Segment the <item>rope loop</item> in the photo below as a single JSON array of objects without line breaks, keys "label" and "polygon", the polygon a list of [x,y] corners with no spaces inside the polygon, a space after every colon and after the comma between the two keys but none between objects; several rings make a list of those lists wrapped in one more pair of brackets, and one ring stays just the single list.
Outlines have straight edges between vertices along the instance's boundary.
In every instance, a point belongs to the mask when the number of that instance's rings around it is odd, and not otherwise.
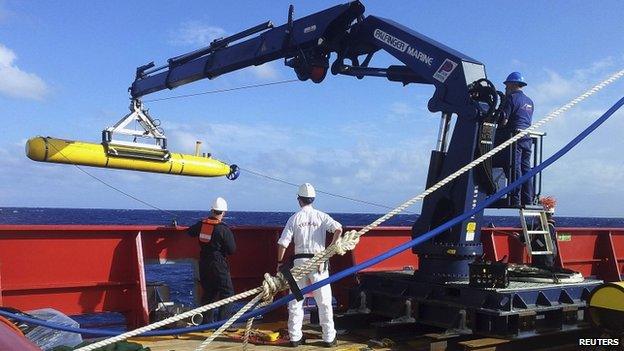
[{"label": "rope loop", "polygon": [[360,236],[358,232],[353,230],[347,232],[336,240],[335,245],[335,251],[337,254],[342,256],[356,247],[360,240]]},{"label": "rope loop", "polygon": [[286,285],[283,278],[279,272],[276,276],[271,276],[268,272],[264,274],[264,279],[262,283],[262,291],[261,293],[263,301],[267,302],[272,301],[276,293],[282,290],[284,290]]}]

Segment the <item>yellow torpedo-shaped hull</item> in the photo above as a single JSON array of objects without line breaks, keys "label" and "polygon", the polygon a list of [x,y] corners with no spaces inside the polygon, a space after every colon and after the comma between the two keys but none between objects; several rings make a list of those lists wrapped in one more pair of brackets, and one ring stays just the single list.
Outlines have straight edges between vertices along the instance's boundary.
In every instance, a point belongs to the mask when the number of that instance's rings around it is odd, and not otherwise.
[{"label": "yellow torpedo-shaped hull", "polygon": [[201,157],[177,153],[170,153],[170,157],[166,161],[129,157],[123,157],[111,156],[102,144],[65,140],[48,137],[35,137],[28,140],[26,144],[26,153],[29,158],[35,161],[79,165],[105,168],[109,168],[168,174],[203,177],[213,177],[226,176],[231,173],[231,166],[210,157]]}]

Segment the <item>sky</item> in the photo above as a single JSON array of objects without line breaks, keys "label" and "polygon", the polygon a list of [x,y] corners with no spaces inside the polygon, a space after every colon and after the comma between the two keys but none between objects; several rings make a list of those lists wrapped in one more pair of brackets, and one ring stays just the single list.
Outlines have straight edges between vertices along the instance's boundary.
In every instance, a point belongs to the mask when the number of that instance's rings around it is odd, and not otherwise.
[{"label": "sky", "polygon": [[[195,178],[83,167],[93,178],[73,166],[39,163],[29,160],[23,152],[26,139],[40,135],[99,143],[101,130],[115,123],[128,112],[128,92],[136,67],[151,61],[161,64],[169,58],[200,48],[213,40],[271,19],[277,26],[286,20],[289,1],[224,1],[214,2],[86,1],[47,2],[0,0],[0,206],[112,208],[149,208],[101,184],[93,176],[158,208],[205,210],[216,196],[226,197],[232,210],[257,211],[295,211],[296,187],[244,172],[236,182],[221,178]],[[152,116],[161,120],[172,152],[193,153],[196,139],[203,141],[203,151],[247,169],[294,183],[310,182],[323,191],[393,207],[423,191],[430,152],[435,146],[440,115],[428,112],[426,105],[434,90],[430,86],[402,85],[375,78],[360,79],[329,75],[323,83],[300,82],[180,99],[146,102]],[[366,12],[396,21],[484,63],[489,78],[502,90],[505,77],[512,71],[521,71],[529,83],[524,92],[535,101],[534,122],[624,66],[624,1],[544,1],[365,1]],[[544,172],[543,194],[558,198],[557,214],[571,216],[622,217],[624,193],[624,113],[618,112],[586,141]],[[547,134],[543,156],[549,157],[620,98],[624,83],[619,81],[543,128]],[[147,100],[296,78],[293,72],[278,61],[146,96]],[[320,194],[316,206],[331,212],[384,212],[383,208]],[[333,1],[294,1],[296,18],[342,3]],[[396,63],[390,55],[377,55],[373,63],[381,67]]]}]

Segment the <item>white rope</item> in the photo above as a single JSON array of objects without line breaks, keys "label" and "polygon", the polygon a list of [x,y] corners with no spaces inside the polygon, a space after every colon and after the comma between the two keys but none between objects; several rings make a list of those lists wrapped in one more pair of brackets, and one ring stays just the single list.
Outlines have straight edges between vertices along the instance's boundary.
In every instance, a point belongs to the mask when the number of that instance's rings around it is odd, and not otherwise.
[{"label": "white rope", "polygon": [[154,330],[167,325],[193,316],[198,313],[202,313],[207,311],[241,299],[247,298],[262,292],[262,288],[256,288],[210,304],[202,306],[197,308],[157,322],[107,339],[88,345],[76,350],[77,351],[90,351],[139,335],[146,332]]},{"label": "white rope", "polygon": [[[252,333],[252,327],[255,317],[252,317],[247,320],[243,341],[243,351],[245,351],[248,349],[249,339]],[[266,300],[259,304],[257,308],[261,308],[266,306],[273,302],[271,298],[270,300]]]},{"label": "white rope", "polygon": [[[297,281],[323,264],[334,254],[342,254],[354,248],[360,237],[410,206],[451,182],[521,138],[531,133],[597,92],[624,76],[624,70],[620,70],[574,99],[561,107],[553,111],[544,118],[458,170],[432,186],[419,195],[412,198],[405,202],[358,231],[350,231],[327,248],[310,259],[303,265],[295,267],[291,271],[293,278]],[[278,291],[285,290],[288,286],[279,272],[275,278],[266,272],[262,286],[214,303],[210,304],[164,320],[79,349],[76,351],[90,351],[163,326],[188,317],[194,314],[214,308],[257,294],[259,294],[201,344],[197,351],[203,350],[211,342],[224,330],[223,326],[229,326],[256,303],[262,299],[266,300]]]},{"label": "white rope", "polygon": [[262,298],[263,294],[259,294],[251,300],[242,308],[236,313],[225,323],[220,327],[198,346],[194,351],[202,351],[225,330],[252,307],[259,302]]},{"label": "white rope", "polygon": [[287,286],[287,284],[281,273],[277,273],[276,276],[272,276],[268,273],[264,273],[264,279],[261,286],[263,295],[262,298],[266,301],[272,301],[274,295],[278,292],[285,289]]},{"label": "white rope", "polygon": [[337,239],[335,244],[336,246],[336,254],[341,255],[341,256],[345,254],[349,251],[355,248],[359,242],[360,235],[358,235],[358,231],[352,230],[347,232],[342,236]]},{"label": "white rope", "polygon": [[247,351],[248,349],[249,340],[252,330],[253,320],[254,322],[255,317],[250,317],[247,321],[243,339],[243,343],[242,347],[243,351]]}]

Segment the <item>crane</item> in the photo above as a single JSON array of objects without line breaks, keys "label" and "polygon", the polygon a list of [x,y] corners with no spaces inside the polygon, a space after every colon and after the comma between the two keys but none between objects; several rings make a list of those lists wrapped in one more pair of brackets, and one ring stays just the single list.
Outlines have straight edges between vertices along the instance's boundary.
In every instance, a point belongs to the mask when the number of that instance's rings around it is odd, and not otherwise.
[{"label": "crane", "polygon": [[[391,20],[371,15],[364,16],[365,8],[360,1],[352,1],[294,20],[294,6],[289,7],[287,23],[279,26],[267,21],[233,35],[215,40],[203,48],[168,59],[166,63],[157,67],[152,61],[137,68],[135,78],[129,90],[134,108],[138,111],[142,108],[141,97],[166,89],[171,89],[203,79],[213,79],[230,72],[283,58],[285,66],[292,68],[299,80],[321,84],[328,74],[352,76],[356,78],[377,77],[405,85],[414,83],[432,85],[436,90],[428,102],[429,111],[442,113],[437,148],[432,151],[427,181],[427,185],[451,173],[491,149],[496,125],[496,115],[502,95],[486,77],[484,64],[428,37]],[[491,174],[491,165],[487,163],[425,199],[421,215],[413,229],[415,236],[471,208],[474,201],[479,201],[496,189]],[[482,254],[479,238],[480,215],[444,234],[444,244],[432,243],[420,248],[428,254],[421,261],[421,271],[441,276],[469,274],[467,263]],[[387,52],[402,63],[386,67],[370,67],[371,59],[379,51]],[[454,114],[456,119],[452,138],[449,142],[451,119]],[[451,248],[455,254],[447,254]]]},{"label": "crane", "polygon": [[[357,78],[374,77],[405,85],[422,84],[433,86],[434,92],[427,104],[429,112],[440,114],[440,122],[436,147],[431,152],[426,184],[426,189],[491,150],[494,145],[498,120],[505,97],[487,77],[484,64],[462,53],[389,19],[365,14],[365,6],[358,0],[354,0],[295,20],[293,6],[289,6],[286,24],[276,26],[269,20],[230,36],[216,39],[205,47],[171,58],[158,67],[153,61],[137,67],[130,88],[130,112],[114,125],[102,131],[102,144],[89,146],[95,154],[106,153],[107,157],[94,159],[87,152],[79,162],[96,166],[137,169],[139,164],[146,171],[193,175],[224,175],[231,179],[238,177],[238,167],[211,160],[210,167],[197,170],[186,163],[188,156],[172,154],[167,147],[167,139],[157,120],[151,117],[142,100],[146,95],[207,79],[214,79],[227,73],[277,60],[283,60],[285,66],[291,68],[299,80],[320,84],[331,74]],[[401,320],[413,320],[412,315],[422,323],[496,335],[508,333],[526,336],[525,329],[537,323],[549,327],[565,319],[567,324],[581,326],[586,292],[596,281],[561,287],[552,285],[499,290],[467,284],[473,277],[472,269],[483,255],[480,229],[483,223],[482,211],[412,250],[419,255],[418,270],[412,274],[371,274],[361,277],[356,300],[368,310],[367,305],[384,315],[391,314]],[[417,237],[473,209],[487,197],[506,185],[500,183],[491,161],[485,161],[430,194],[423,201],[421,213],[412,226],[412,236]],[[30,158],[71,164],[65,153],[60,156],[54,150],[80,147],[69,141],[34,138],[27,149]],[[373,56],[382,51],[394,57],[399,63],[385,67],[372,67]],[[154,144],[147,145],[119,140],[119,134],[134,138],[151,138]],[[534,164],[541,162],[542,134],[535,138],[539,153],[535,152]],[[134,121],[143,131],[131,131],[126,127]],[[490,271],[480,272],[490,280]],[[494,207],[507,207],[504,202]],[[524,224],[525,238],[529,230]]]},{"label": "crane", "polygon": [[[206,47],[168,59],[166,63],[157,67],[153,61],[138,67],[129,90],[133,111],[138,113],[143,109],[141,100],[144,96],[167,89],[171,89],[203,79],[210,79],[251,66],[279,60],[292,69],[299,80],[320,84],[331,74],[357,78],[376,77],[404,85],[421,84],[433,86],[434,92],[427,105],[429,111],[441,115],[436,147],[431,152],[426,184],[426,189],[493,149],[498,120],[505,97],[487,77],[484,64],[462,53],[389,19],[365,14],[365,6],[356,0],[294,20],[294,7],[290,5],[285,24],[277,26],[267,21],[230,36],[214,40]],[[483,254],[480,229],[483,223],[482,211],[412,250],[419,255],[418,269],[413,275],[397,274],[367,274],[354,291],[360,293],[355,304],[369,306],[382,315],[394,314],[401,321],[417,319],[421,323],[495,335],[509,333],[521,336],[524,325],[542,324],[549,327],[564,317],[552,318],[554,300],[546,296],[543,290],[567,304],[565,309],[557,308],[556,313],[566,314],[570,324],[582,325],[583,290],[590,288],[595,281],[564,287],[555,284],[498,291],[483,286],[467,285],[475,264]],[[420,215],[412,227],[412,236],[417,237],[468,211],[502,187],[491,161],[485,161],[424,198]],[[400,62],[386,67],[373,67],[371,63],[374,56],[382,50]],[[542,134],[534,137],[539,153],[534,152],[534,164],[541,162]],[[503,202],[494,206],[498,208],[510,205]],[[164,133],[159,140],[165,145]],[[549,323],[535,322],[545,318]],[[508,184],[516,179],[506,179]]]}]

